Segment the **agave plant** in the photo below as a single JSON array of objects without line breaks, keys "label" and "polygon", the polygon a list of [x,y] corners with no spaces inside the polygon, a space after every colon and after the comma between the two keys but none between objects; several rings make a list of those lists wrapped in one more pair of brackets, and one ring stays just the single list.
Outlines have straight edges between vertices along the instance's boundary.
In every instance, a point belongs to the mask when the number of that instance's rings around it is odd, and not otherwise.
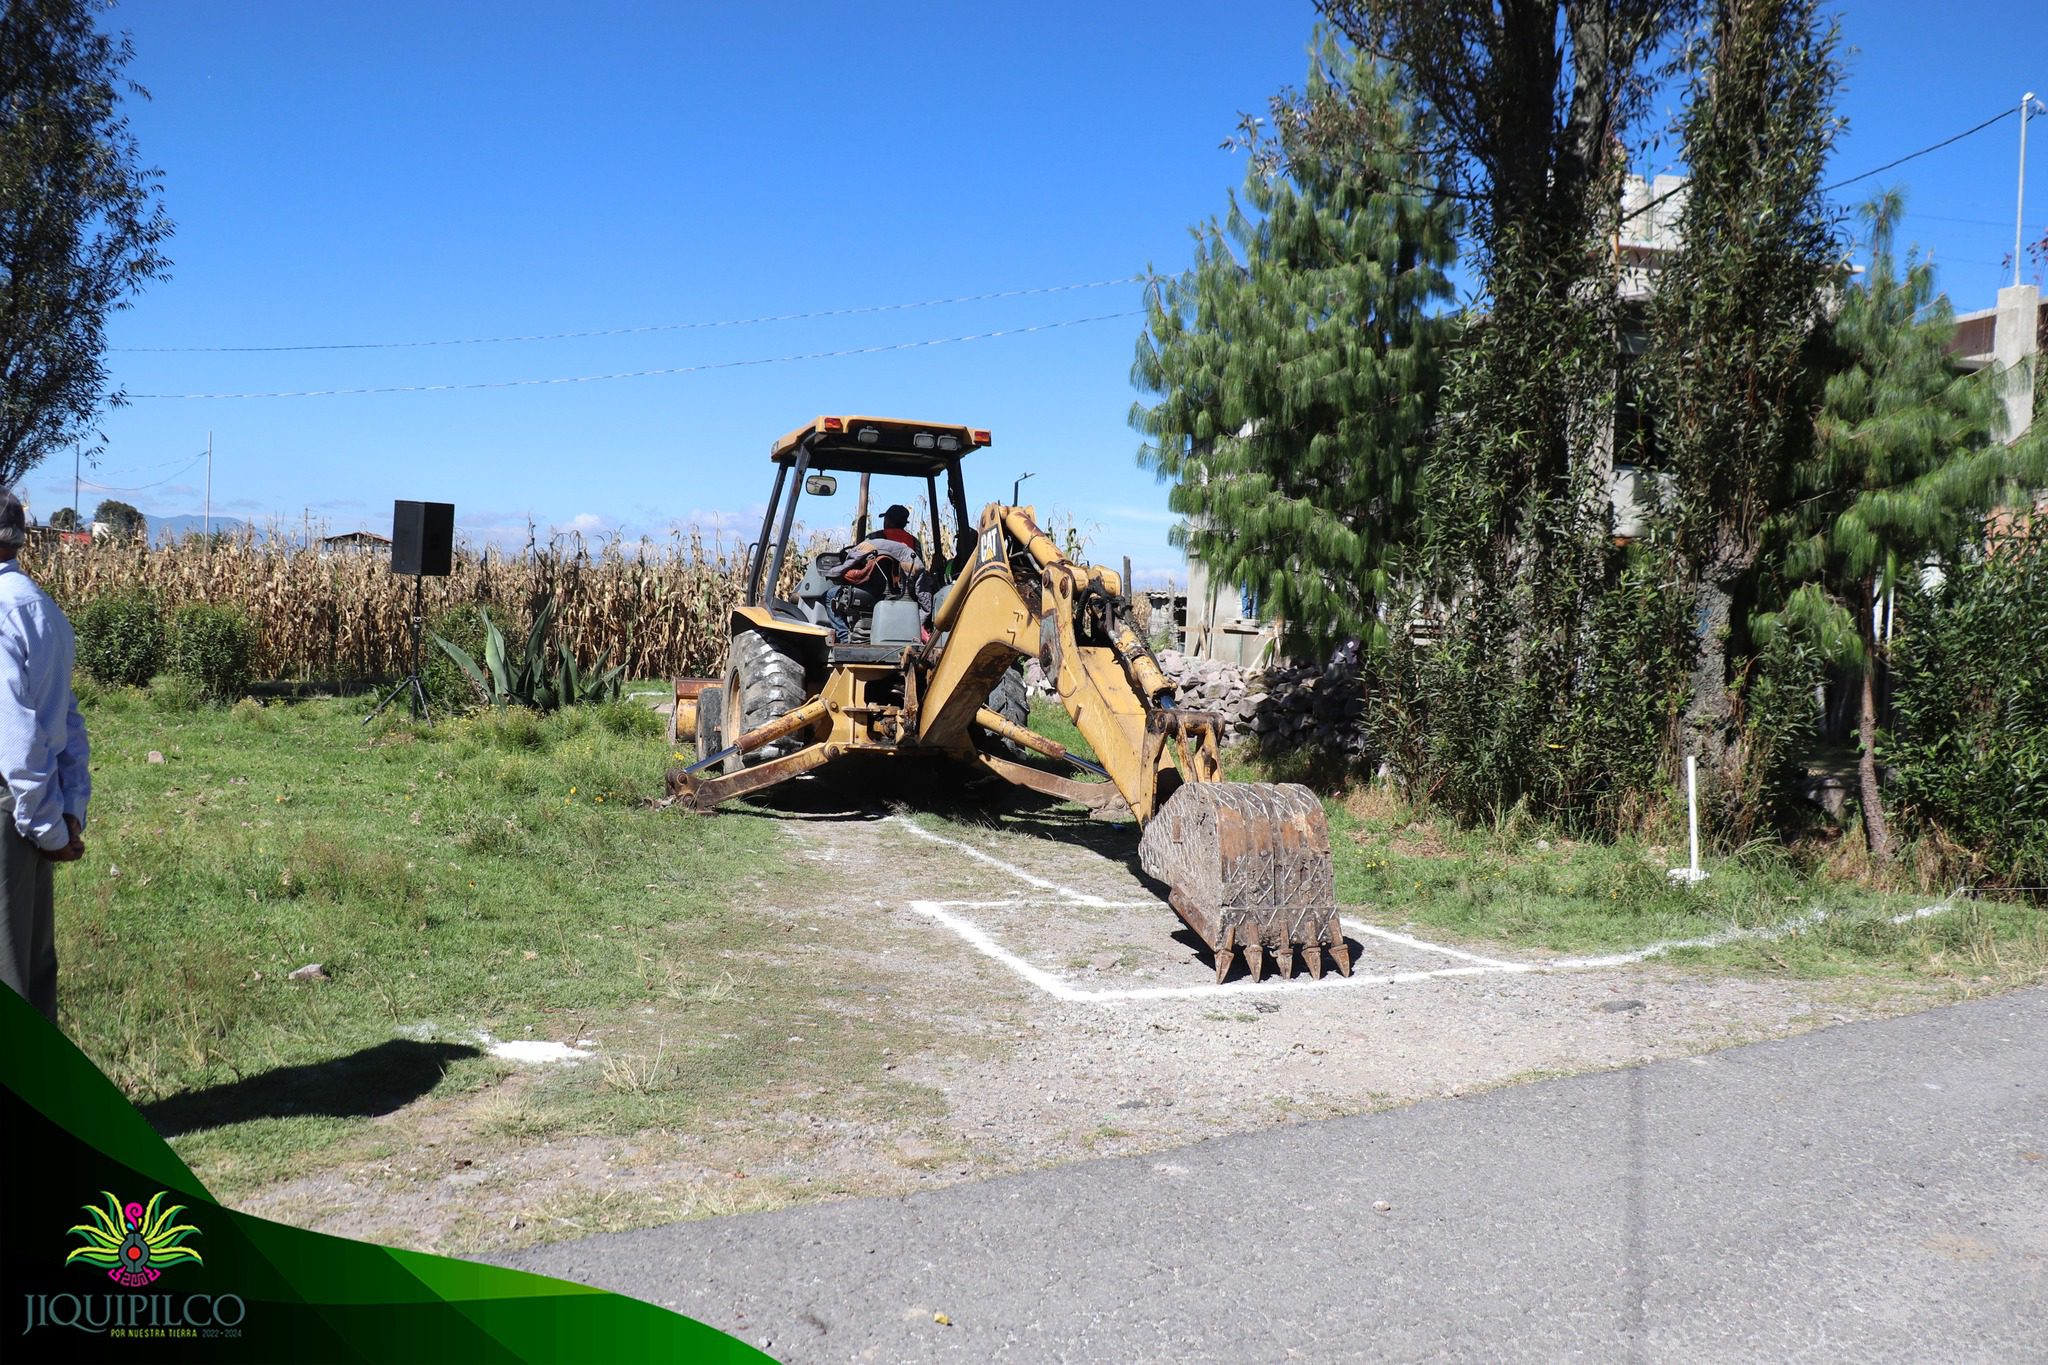
[{"label": "agave plant", "polygon": [[124,1206],[111,1192],[103,1191],[107,1208],[84,1205],[94,1222],[72,1226],[67,1232],[84,1236],[86,1244],[72,1250],[66,1258],[66,1265],[81,1262],[107,1269],[109,1277],[130,1288],[156,1280],[164,1267],[187,1262],[204,1264],[200,1253],[181,1244],[200,1230],[191,1225],[174,1223],[177,1215],[185,1210],[183,1204],[162,1208],[165,1192],[156,1193],[145,1207],[133,1201]]},{"label": "agave plant", "polygon": [[511,653],[504,634],[487,617],[483,667],[466,650],[435,633],[431,638],[461,668],[482,697],[493,706],[519,705],[545,712],[561,707],[615,699],[619,693],[625,665],[608,667],[609,651],[603,652],[594,668],[586,672],[577,665],[572,648],[564,641],[550,647],[548,635],[555,618],[556,603],[552,592],[545,596],[521,652]]}]

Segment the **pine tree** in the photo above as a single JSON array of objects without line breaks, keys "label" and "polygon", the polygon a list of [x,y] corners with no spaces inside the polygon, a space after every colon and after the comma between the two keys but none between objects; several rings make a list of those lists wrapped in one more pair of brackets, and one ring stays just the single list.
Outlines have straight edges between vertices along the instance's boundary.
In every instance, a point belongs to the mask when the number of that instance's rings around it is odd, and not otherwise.
[{"label": "pine tree", "polygon": [[1433,421],[1441,352],[1452,322],[1442,314],[1458,223],[1453,202],[1433,191],[1432,131],[1391,70],[1325,36],[1316,45],[1303,95],[1277,104],[1276,148],[1254,162],[1225,219],[1196,229],[1196,266],[1155,288],[1133,372],[1133,383],[1159,399],[1132,409],[1132,424],[1149,438],[1139,462],[1174,484],[1169,504],[1188,519],[1176,535],[1220,580],[1241,584],[1283,625],[1290,648],[1323,649],[1347,637],[1382,638],[1381,610],[1409,527],[1418,475]]},{"label": "pine tree", "polygon": [[1765,636],[1789,622],[1804,631],[1859,680],[1860,800],[1869,850],[1881,862],[1891,857],[1892,840],[1876,773],[1877,711],[1874,678],[1880,659],[1878,604],[1929,559],[1951,559],[1982,540],[1984,515],[2048,481],[2048,442],[2038,430],[2009,446],[1995,439],[2001,379],[1994,370],[1960,373],[1946,352],[1955,327],[1947,297],[1936,295],[1931,264],[1915,260],[1900,274],[1894,248],[1902,197],[1892,192],[1863,207],[1871,261],[1865,277],[1847,288],[1832,329],[1836,361],[1826,381],[1812,457],[1801,470],[1797,497],[1772,524],[1787,592],[1780,610],[1762,615],[1757,624]]}]

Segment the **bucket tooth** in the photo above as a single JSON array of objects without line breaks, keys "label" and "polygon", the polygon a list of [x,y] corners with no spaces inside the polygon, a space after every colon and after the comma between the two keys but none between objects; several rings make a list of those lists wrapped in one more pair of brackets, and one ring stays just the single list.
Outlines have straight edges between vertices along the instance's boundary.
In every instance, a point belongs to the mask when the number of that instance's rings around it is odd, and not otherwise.
[{"label": "bucket tooth", "polygon": [[1288,943],[1276,949],[1277,972],[1282,981],[1292,978],[1294,967],[1294,955],[1292,945]]},{"label": "bucket tooth", "polygon": [[1221,944],[1216,945],[1214,951],[1216,966],[1216,982],[1221,985],[1226,979],[1234,962],[1235,954],[1235,926],[1225,929]]},{"label": "bucket tooth", "polygon": [[1244,951],[1249,980],[1256,982],[1262,979],[1264,966],[1264,947],[1257,943],[1245,945]]},{"label": "bucket tooth", "polygon": [[1322,948],[1320,944],[1312,942],[1306,945],[1303,950],[1310,973],[1313,979],[1319,980],[1323,977],[1324,967]]},{"label": "bucket tooth", "polygon": [[1330,950],[1341,974],[1348,977],[1352,974],[1352,966],[1348,944],[1344,937],[1341,924],[1334,915],[1329,922],[1328,935]]}]

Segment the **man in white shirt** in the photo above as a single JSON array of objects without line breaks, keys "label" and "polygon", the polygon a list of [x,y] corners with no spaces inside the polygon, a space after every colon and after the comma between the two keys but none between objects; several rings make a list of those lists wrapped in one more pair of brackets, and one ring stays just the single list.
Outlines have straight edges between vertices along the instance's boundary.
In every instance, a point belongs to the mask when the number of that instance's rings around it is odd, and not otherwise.
[{"label": "man in white shirt", "polygon": [[87,737],[71,686],[76,641],[68,620],[48,595],[27,577],[16,559],[26,539],[25,510],[13,490],[0,487],[0,776],[6,781],[0,797],[0,901],[0,982],[19,993],[55,1024],[57,1017],[57,962],[54,938],[53,872],[55,864],[82,858],[86,807],[90,792]]}]

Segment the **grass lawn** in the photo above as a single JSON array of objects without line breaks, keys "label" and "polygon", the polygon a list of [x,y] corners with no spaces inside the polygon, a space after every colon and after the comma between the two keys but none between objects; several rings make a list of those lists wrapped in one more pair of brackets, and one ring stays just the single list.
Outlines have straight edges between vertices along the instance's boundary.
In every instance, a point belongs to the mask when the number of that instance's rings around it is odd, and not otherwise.
[{"label": "grass lawn", "polygon": [[[710,818],[653,805],[673,756],[654,713],[634,701],[561,713],[494,712],[418,727],[390,717],[364,729],[368,698],[204,707],[174,689],[87,692],[95,787],[86,861],[58,871],[60,983],[65,1031],[131,1095],[221,1198],[263,1190],[318,1212],[349,1204],[365,1179],[441,1189],[421,1153],[445,1136],[498,1181],[430,1238],[445,1248],[487,1244],[483,1221],[529,1203],[517,1186],[529,1169],[565,1231],[816,1198],[808,1163],[848,1131],[912,1128],[945,1113],[945,1097],[897,1072],[893,1058],[977,1048],[946,1009],[902,1000],[899,966],[874,955],[864,920],[813,913],[846,899],[830,868],[803,856],[789,819],[736,803]],[[1689,890],[1663,877],[1675,854],[1644,840],[1582,844],[1523,825],[1464,832],[1356,791],[1326,798],[1341,902],[1377,922],[1533,951],[1591,952],[1785,922],[1824,906],[1831,916],[1799,934],[1673,955],[1717,970],[1930,979],[1969,990],[2038,976],[2048,955],[2048,925],[2025,908],[1967,903],[1935,919],[1887,922],[1933,898],[1830,881],[1812,860],[1775,848],[1710,860],[1711,881]],[[628,1138],[651,1184],[629,1195],[525,1162],[543,1150],[573,1167],[581,1139]],[[488,1040],[595,1044],[578,1066],[521,1067],[488,1054]],[[694,1168],[693,1140],[725,1131],[749,1159],[708,1175]],[[1040,704],[1034,727],[1087,752],[1063,713]],[[294,982],[288,973],[317,961],[329,979]],[[356,1233],[411,1243],[404,1226]]]},{"label": "grass lawn", "polygon": [[[1701,939],[1735,928],[1772,928],[1821,911],[1820,918],[1794,933],[1673,952],[1660,960],[1760,972],[1820,975],[1862,971],[1928,977],[1968,986],[2032,979],[2048,965],[2048,916],[2029,905],[1967,900],[1938,915],[1891,922],[1943,899],[1930,892],[1872,888],[1829,875],[1820,858],[1768,843],[1704,861],[1711,876],[1695,887],[1672,882],[1665,871],[1687,860],[1682,825],[1666,843],[1640,836],[1609,843],[1572,840],[1528,820],[1505,820],[1496,828],[1465,829],[1410,809],[1378,792],[1359,787],[1325,797],[1339,902],[1387,926],[1410,925],[1444,937],[1575,955],[1632,950],[1663,941]],[[1093,753],[1060,706],[1039,698],[1033,705],[1032,727],[1087,757]],[[1237,780],[1277,780],[1271,765],[1235,752],[1226,756],[1226,772]]]},{"label": "grass lawn", "polygon": [[[819,1030],[806,1050],[782,1044],[832,1002],[831,985],[757,967],[793,927],[788,917],[733,907],[802,889],[773,820],[650,808],[672,759],[657,716],[631,701],[555,714],[489,713],[417,728],[401,721],[363,728],[366,699],[194,708],[167,694],[122,690],[84,697],[95,784],[85,860],[57,874],[63,1026],[223,1196],[375,1150],[374,1118],[426,1095],[446,1097],[497,1083],[511,1068],[481,1050],[480,1032],[500,1040],[602,1038],[599,1058],[524,1085],[502,1124],[524,1136],[562,1131],[629,1132],[706,1120],[818,1075],[856,1085],[878,1071],[887,1030]],[[289,972],[317,961],[331,980],[291,981]]]}]

